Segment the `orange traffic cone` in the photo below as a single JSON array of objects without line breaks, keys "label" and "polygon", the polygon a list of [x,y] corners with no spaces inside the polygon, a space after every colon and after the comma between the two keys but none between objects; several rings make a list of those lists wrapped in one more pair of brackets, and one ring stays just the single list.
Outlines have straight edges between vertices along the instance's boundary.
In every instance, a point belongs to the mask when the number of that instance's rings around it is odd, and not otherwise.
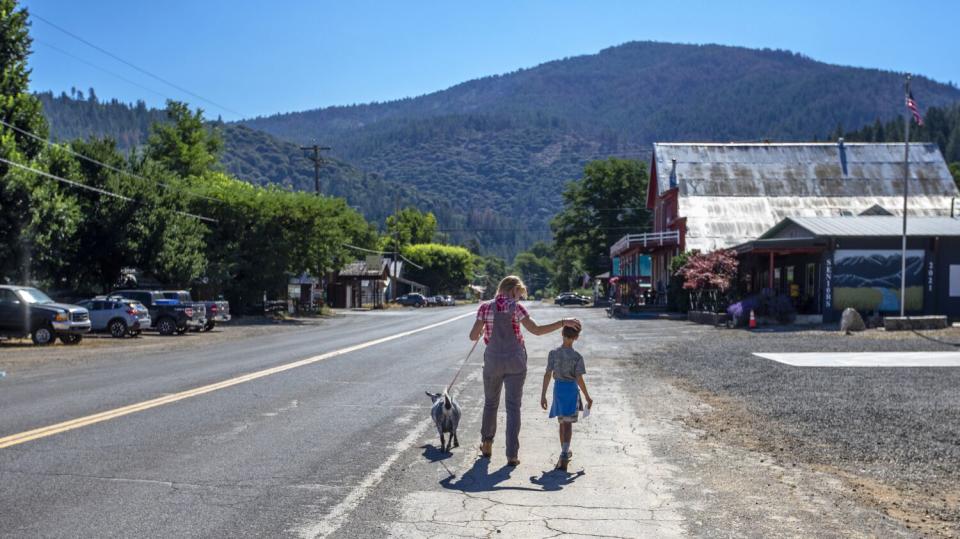
[{"label": "orange traffic cone", "polygon": [[750,312],[749,324],[749,328],[754,330],[757,326],[756,318],[755,317],[754,311],[752,308]]}]

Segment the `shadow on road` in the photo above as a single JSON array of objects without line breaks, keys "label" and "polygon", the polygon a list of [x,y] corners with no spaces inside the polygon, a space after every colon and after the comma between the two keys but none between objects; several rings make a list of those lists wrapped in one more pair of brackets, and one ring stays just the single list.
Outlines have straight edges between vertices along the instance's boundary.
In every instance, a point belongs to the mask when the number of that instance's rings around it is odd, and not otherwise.
[{"label": "shadow on road", "polygon": [[455,482],[456,476],[452,474],[448,477],[440,481],[440,485],[447,489],[456,490],[463,492],[482,492],[502,490],[516,490],[540,492],[540,489],[510,486],[496,486],[500,483],[510,478],[510,474],[515,468],[511,466],[504,466],[492,473],[489,472],[490,458],[478,458],[470,470],[465,473]]},{"label": "shadow on road", "polygon": [[434,463],[445,460],[453,456],[453,452],[444,452],[432,444],[427,444],[420,447],[423,451],[422,456],[432,463]]},{"label": "shadow on road", "polygon": [[530,482],[537,485],[541,486],[543,491],[558,491],[563,489],[563,487],[573,483],[578,478],[586,474],[583,470],[571,474],[562,470],[552,470],[543,472],[539,478],[534,476],[530,476]]}]

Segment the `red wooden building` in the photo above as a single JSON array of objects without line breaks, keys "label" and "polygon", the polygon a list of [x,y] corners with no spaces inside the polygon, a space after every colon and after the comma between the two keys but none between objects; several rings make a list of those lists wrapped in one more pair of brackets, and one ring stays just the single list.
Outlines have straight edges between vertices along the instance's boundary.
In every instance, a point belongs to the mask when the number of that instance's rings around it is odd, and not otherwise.
[{"label": "red wooden building", "polygon": [[[628,267],[637,256],[648,253],[652,259],[651,285],[656,290],[667,290],[670,260],[684,250],[711,251],[720,248],[731,248],[753,240],[787,217],[825,217],[877,213],[902,214],[903,170],[903,145],[895,143],[846,143],[834,143],[654,143],[647,194],[647,208],[653,211],[653,232],[626,235],[611,247],[611,257],[615,257],[614,267]],[[939,216],[949,215],[953,196],[958,196],[957,188],[937,146],[931,143],[914,143],[910,152],[910,215]],[[756,253],[767,267],[780,256],[795,255],[785,246],[775,252]]]}]

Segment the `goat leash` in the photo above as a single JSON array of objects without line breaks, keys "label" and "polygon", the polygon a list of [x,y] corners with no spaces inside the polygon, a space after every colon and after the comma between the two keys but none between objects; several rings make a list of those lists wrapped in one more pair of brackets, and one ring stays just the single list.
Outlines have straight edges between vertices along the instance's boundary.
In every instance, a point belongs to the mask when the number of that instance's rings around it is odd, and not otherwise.
[{"label": "goat leash", "polygon": [[455,375],[453,379],[448,386],[446,391],[449,395],[449,393],[457,379],[458,378],[470,357],[480,341],[479,337],[474,343],[460,367]]}]

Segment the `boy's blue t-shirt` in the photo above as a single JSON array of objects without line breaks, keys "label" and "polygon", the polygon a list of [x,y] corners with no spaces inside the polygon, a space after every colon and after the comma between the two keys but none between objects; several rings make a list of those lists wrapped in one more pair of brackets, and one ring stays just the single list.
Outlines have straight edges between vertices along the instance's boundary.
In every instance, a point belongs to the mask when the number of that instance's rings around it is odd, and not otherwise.
[{"label": "boy's blue t-shirt", "polygon": [[553,380],[560,380],[576,381],[578,376],[585,374],[585,369],[584,358],[574,349],[560,346],[548,353],[546,372],[553,371]]}]

